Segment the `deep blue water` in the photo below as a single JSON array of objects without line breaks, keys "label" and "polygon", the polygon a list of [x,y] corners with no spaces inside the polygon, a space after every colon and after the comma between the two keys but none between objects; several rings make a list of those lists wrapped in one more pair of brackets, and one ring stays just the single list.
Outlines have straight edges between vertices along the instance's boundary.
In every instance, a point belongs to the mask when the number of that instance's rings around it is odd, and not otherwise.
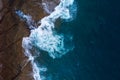
[{"label": "deep blue water", "polygon": [[120,10],[119,1],[105,0],[77,0],[78,10],[77,17],[74,21],[67,23],[63,24],[69,26],[69,30],[70,30],[74,37],[74,41],[75,46],[74,50],[68,53],[61,58],[59,59],[54,59],[50,58],[47,54],[42,54],[38,59],[42,66],[46,66],[48,69],[48,71],[42,73],[40,73],[52,78],[52,80],[120,80],[120,15]]}]

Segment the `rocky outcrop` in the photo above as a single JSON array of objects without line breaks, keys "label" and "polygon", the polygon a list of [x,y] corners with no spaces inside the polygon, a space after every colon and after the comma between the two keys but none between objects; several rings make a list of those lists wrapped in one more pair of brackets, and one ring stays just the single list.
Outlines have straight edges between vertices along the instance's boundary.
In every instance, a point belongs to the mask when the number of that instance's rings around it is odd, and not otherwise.
[{"label": "rocky outcrop", "polygon": [[[32,16],[32,17],[35,21],[36,22],[42,18],[47,15],[54,10],[54,7],[60,2],[56,0],[52,1],[53,0],[43,0],[43,2],[42,1],[42,0],[8,0],[0,0],[0,80],[33,80],[32,74],[32,70],[30,62],[27,61],[27,57],[25,57],[23,48],[22,47],[22,38],[29,35],[29,31],[27,27],[27,25],[24,21],[20,20],[18,16],[15,14],[15,10],[21,10],[26,14],[28,14]],[[41,3],[43,3],[44,1],[44,4]],[[47,11],[45,10],[48,9]]]}]

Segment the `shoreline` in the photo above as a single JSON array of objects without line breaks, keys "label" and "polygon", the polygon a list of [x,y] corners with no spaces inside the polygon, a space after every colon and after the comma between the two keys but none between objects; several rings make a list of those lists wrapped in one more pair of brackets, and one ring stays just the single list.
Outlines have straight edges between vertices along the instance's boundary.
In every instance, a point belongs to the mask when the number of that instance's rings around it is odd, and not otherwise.
[{"label": "shoreline", "polygon": [[[1,66],[0,67],[0,79],[3,80],[21,80],[33,80],[32,76],[31,78],[32,68],[30,62],[26,62],[28,58],[26,57],[25,57],[23,48],[22,47],[22,41],[23,37],[28,36],[29,32],[29,29],[28,31],[26,23],[22,21],[16,16],[14,12],[13,12],[15,8],[23,10],[27,15],[28,12],[31,16],[32,14],[33,19],[36,21],[40,19],[46,15],[49,15],[40,7],[38,7],[39,5],[34,6],[35,2],[34,2],[31,0],[29,2],[25,1],[22,2],[21,0],[13,0],[13,1],[9,3],[8,1],[3,1],[3,7],[2,11],[4,14],[1,21],[0,22],[0,28],[1,26],[0,35],[0,42],[1,40],[0,47],[0,61]],[[36,11],[35,13],[32,11],[31,10],[31,9]],[[24,64],[24,68],[23,66]]]}]

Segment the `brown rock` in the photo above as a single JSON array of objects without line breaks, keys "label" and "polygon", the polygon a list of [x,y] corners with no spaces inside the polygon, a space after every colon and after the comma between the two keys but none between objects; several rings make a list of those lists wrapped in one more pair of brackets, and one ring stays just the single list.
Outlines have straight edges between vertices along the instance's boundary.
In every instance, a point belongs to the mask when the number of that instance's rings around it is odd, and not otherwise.
[{"label": "brown rock", "polygon": [[[29,30],[27,29],[27,25],[23,20],[22,22],[16,14],[15,15],[15,10],[21,10],[26,14],[28,14],[32,16],[32,17],[36,22],[45,16],[49,14],[49,13],[45,12],[47,11],[43,9],[42,2],[41,0],[7,0],[0,0],[0,80],[33,80],[32,73],[32,68],[30,62],[27,61],[27,57],[25,57],[22,46],[22,38],[29,35]],[[49,1],[50,3],[49,5],[48,1],[49,0],[43,0],[49,7],[49,11],[53,11],[55,6],[60,2],[55,2],[58,0],[56,0],[52,2],[52,0]]]}]

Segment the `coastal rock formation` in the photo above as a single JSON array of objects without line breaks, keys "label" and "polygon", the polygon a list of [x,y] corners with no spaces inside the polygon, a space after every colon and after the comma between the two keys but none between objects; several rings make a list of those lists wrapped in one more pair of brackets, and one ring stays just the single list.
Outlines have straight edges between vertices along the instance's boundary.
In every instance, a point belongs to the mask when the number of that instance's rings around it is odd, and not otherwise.
[{"label": "coastal rock formation", "polygon": [[24,51],[22,47],[22,38],[29,35],[29,32],[28,25],[23,21],[15,14],[15,10],[21,10],[26,14],[27,14],[31,15],[33,20],[36,22],[40,20],[42,18],[47,15],[54,10],[54,8],[58,3],[59,5],[59,0],[24,0],[0,0],[0,80],[33,80],[32,74],[32,70],[31,65],[29,61],[27,61],[27,57],[24,55]]}]

